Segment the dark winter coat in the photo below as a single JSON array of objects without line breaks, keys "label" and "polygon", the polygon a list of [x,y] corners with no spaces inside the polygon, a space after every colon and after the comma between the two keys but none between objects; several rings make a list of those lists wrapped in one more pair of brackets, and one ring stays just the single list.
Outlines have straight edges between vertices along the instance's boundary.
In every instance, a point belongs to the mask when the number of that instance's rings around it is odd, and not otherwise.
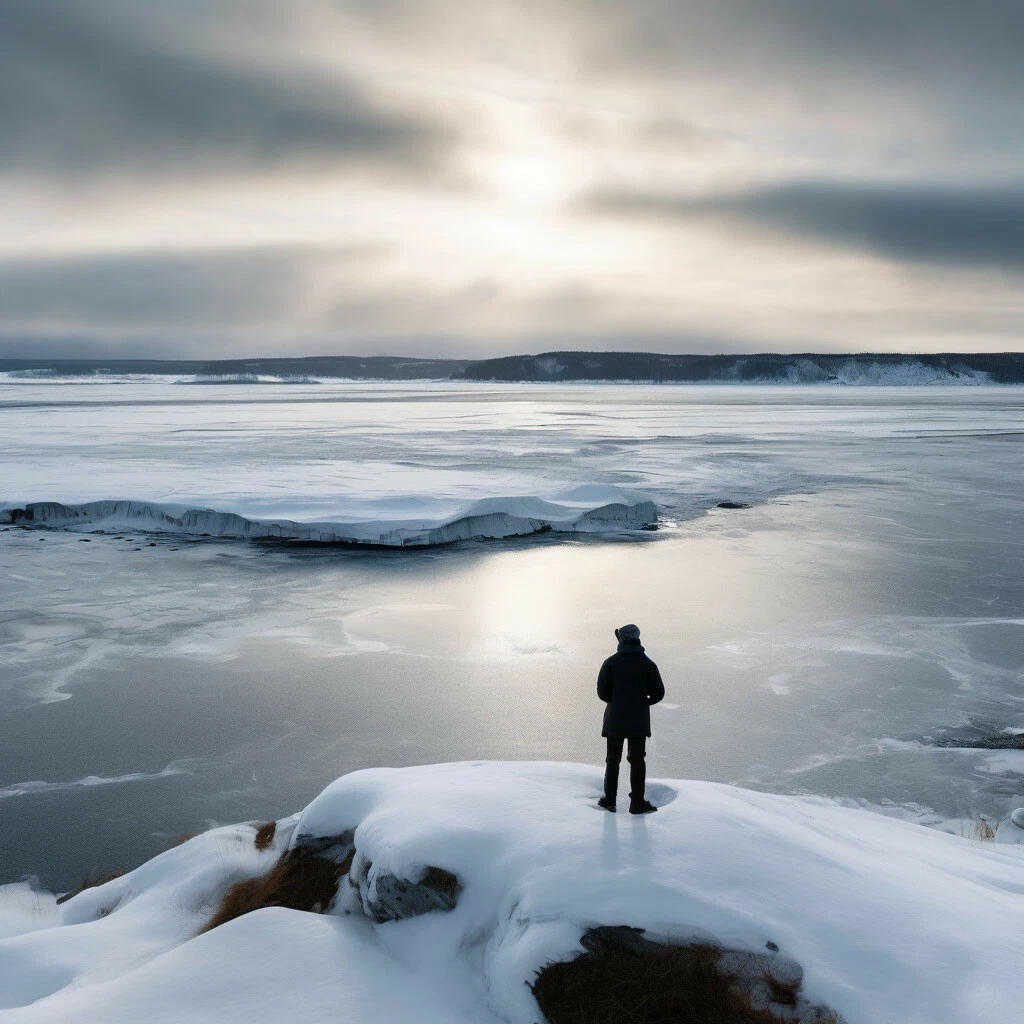
[{"label": "dark winter coat", "polygon": [[651,736],[649,706],[662,700],[665,694],[664,686],[657,666],[645,653],[641,644],[619,644],[618,652],[602,663],[597,682],[598,697],[607,704],[604,716],[602,737]]}]

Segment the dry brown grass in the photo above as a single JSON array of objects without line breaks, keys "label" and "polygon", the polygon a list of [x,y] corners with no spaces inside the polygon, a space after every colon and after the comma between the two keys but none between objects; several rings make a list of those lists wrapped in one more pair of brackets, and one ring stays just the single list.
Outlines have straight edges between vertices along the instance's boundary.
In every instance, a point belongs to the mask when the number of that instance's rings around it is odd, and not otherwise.
[{"label": "dry brown grass", "polygon": [[257,909],[274,906],[319,913],[325,912],[334,898],[339,880],[351,868],[352,854],[339,863],[317,855],[318,851],[294,849],[286,852],[267,873],[257,878],[239,882],[226,893],[204,932]]},{"label": "dry brown grass", "polygon": [[974,822],[973,829],[973,837],[980,840],[995,840],[995,831],[988,820],[984,817],[980,817]]},{"label": "dry brown grass", "polygon": [[276,832],[276,821],[268,821],[258,827],[255,834],[254,843],[256,849],[261,852],[269,848],[274,839]]},{"label": "dry brown grass", "polygon": [[122,876],[126,873],[125,869],[117,869],[111,872],[86,876],[75,888],[56,899],[57,904],[62,904],[88,889],[98,887]]},{"label": "dry brown grass", "polygon": [[[753,1008],[747,998],[732,989],[733,978],[717,969],[721,951],[712,945],[700,944],[631,948],[626,944],[603,942],[571,961],[550,963],[540,971],[532,990],[549,1024],[779,1024],[779,1018],[767,1011]],[[842,1019],[830,1009],[816,1008],[811,1019],[819,1024],[842,1024]],[[796,991],[773,985],[773,993],[783,1005],[796,1005]]]}]

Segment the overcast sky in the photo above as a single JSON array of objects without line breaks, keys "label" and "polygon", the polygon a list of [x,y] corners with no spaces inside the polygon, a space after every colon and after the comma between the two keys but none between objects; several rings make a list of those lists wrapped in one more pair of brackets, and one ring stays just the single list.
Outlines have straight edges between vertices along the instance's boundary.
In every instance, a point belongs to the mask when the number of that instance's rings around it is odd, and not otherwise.
[{"label": "overcast sky", "polygon": [[1019,0],[422,0],[2,0],[0,21],[0,355],[207,356],[349,352],[475,356],[565,348],[683,351],[847,350],[980,351],[1024,348],[1024,4]]}]

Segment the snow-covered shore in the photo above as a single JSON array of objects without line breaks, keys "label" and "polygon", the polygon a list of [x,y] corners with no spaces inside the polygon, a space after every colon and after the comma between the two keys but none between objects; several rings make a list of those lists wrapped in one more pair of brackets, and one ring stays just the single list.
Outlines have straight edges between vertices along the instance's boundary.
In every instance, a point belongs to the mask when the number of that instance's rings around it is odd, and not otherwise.
[{"label": "snow-covered shore", "polygon": [[[850,1024],[1007,1024],[1020,1019],[1021,935],[1024,924],[1024,846],[977,842],[821,801],[768,795],[705,782],[660,780],[648,788],[660,812],[644,819],[597,809],[601,772],[590,766],[549,763],[477,762],[355,772],[334,782],[299,814],[279,822],[269,848],[257,850],[253,824],[220,827],[170,849],[132,872],[62,903],[21,883],[0,892],[0,1021],[27,1022],[305,1021],[535,1024],[541,1016],[529,985],[545,963],[573,958],[587,929],[601,925],[634,925],[655,939],[702,940],[756,953],[773,947],[802,966],[805,997],[839,1011]],[[200,935],[227,890],[239,881],[264,875],[286,851],[314,846],[344,853],[346,873],[325,915],[273,907],[246,914]],[[413,892],[431,867],[457,878],[454,906],[396,920],[369,911],[396,893]]]}]

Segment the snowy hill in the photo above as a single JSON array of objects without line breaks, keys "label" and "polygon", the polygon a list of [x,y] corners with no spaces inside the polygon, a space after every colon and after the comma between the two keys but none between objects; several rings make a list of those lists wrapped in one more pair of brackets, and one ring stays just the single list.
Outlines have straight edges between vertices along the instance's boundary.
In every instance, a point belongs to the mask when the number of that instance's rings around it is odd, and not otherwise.
[{"label": "snowy hill", "polygon": [[[534,1024],[542,1019],[531,985],[545,964],[574,959],[597,926],[633,926],[655,941],[711,943],[787,976],[787,991],[800,988],[800,1005],[829,1006],[850,1024],[960,1024],[1020,1021],[1024,876],[1024,847],[960,839],[915,825],[813,800],[772,796],[704,782],[660,781],[648,789],[660,812],[642,819],[598,810],[599,769],[567,764],[478,762],[356,772],[334,782],[300,814],[259,831],[251,824],[214,828],[118,878],[61,903],[20,883],[0,894],[0,1022],[39,1022],[310,1022]],[[293,888],[303,863],[338,892],[313,904],[320,914],[276,906],[253,911],[206,930],[232,886],[235,900],[273,892],[280,903],[290,870]],[[796,1020],[797,1008],[779,1005],[777,1020]]]}]

